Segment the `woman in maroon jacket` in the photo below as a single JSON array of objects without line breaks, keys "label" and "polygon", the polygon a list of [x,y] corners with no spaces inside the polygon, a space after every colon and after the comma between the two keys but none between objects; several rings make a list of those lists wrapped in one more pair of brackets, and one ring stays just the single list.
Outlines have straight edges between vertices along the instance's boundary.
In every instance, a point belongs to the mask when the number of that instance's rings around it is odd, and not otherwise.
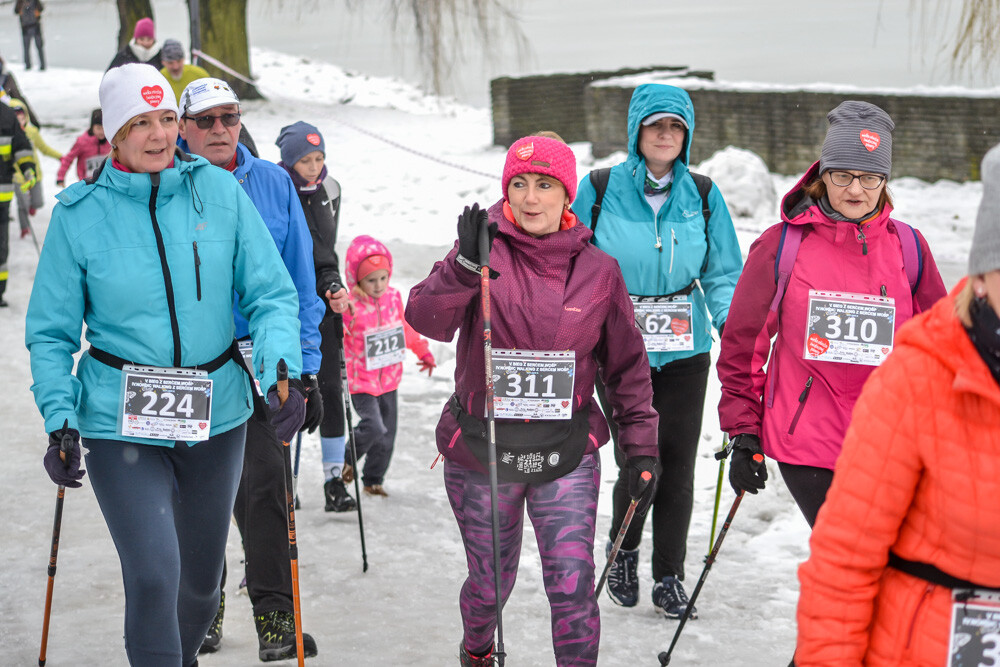
[{"label": "woman in maroon jacket", "polygon": [[[505,601],[512,589],[518,564],[525,507],[535,529],[552,619],[553,643],[557,665],[595,665],[601,636],[593,554],[600,469],[598,447],[610,438],[607,424],[593,397],[594,378],[599,369],[608,388],[630,472],[630,492],[646,506],[657,476],[656,414],[651,407],[651,387],[641,335],[635,327],[631,303],[616,261],[589,243],[591,233],[568,208],[576,193],[576,160],[568,146],[552,136],[529,136],[515,142],[508,152],[502,180],[503,199],[484,212],[475,204],[459,217],[457,245],[410,294],[405,316],[415,330],[431,338],[449,342],[458,331],[455,393],[443,410],[436,432],[438,450],[444,458],[445,485],[466,547],[469,574],[459,596],[465,632],[460,655],[462,665],[491,665],[496,622],[489,479],[486,473],[485,410],[486,387],[477,233],[488,218],[492,247],[489,263],[494,275],[490,289],[501,544],[501,589]],[[655,478],[643,489],[640,475],[648,470]]]}]

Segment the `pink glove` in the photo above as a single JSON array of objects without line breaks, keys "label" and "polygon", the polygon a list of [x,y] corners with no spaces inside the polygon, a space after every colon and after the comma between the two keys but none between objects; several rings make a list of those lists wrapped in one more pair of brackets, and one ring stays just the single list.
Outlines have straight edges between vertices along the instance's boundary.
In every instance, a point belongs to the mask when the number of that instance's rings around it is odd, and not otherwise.
[{"label": "pink glove", "polygon": [[420,372],[426,371],[430,377],[434,368],[436,368],[436,364],[433,355],[429,352],[422,357],[421,357],[418,363]]}]

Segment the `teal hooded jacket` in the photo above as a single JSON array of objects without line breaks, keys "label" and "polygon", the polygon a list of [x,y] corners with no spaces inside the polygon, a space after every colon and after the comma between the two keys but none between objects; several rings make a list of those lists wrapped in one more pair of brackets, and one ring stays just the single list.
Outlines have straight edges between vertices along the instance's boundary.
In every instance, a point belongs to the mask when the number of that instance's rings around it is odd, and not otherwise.
[{"label": "teal hooded jacket", "polygon": [[[142,365],[170,367],[176,363],[173,327],[168,292],[172,293],[182,366],[202,365],[220,356],[234,340],[233,293],[238,291],[243,312],[250,322],[254,368],[265,370],[257,378],[265,389],[274,383],[277,359],[285,358],[291,377],[301,375],[297,295],[288,273],[256,208],[229,172],[178,151],[173,167],[156,174],[123,172],[107,161],[91,182],[80,181],[59,193],[42,250],[26,317],[26,344],[29,349],[35,399],[49,433],[63,426],[64,420],[87,438],[124,440],[173,447],[174,441],[121,437],[117,429],[122,372],[83,353],[73,375],[73,356],[80,348],[81,328],[86,323],[86,338],[94,347]],[[208,376],[213,380],[211,436],[229,430],[245,422],[252,412],[251,387],[246,373],[232,360]],[[155,212],[170,278],[168,288],[161,262],[151,210]]]},{"label": "teal hooded jacket", "polygon": [[[640,296],[667,296],[684,289],[697,280],[698,284],[689,297],[692,302],[692,330],[695,337],[693,350],[648,353],[651,366],[656,368],[676,360],[709,351],[711,347],[711,323],[718,328],[725,324],[735,286],[742,268],[742,258],[734,227],[722,194],[714,184],[708,198],[711,215],[706,230],[701,197],[687,167],[695,122],[694,109],[689,95],[683,89],[661,84],[643,84],[634,91],[628,111],[628,158],[612,168],[594,237],[595,245],[617,259],[630,294]],[[656,112],[674,113],[685,119],[688,128],[683,149],[673,165],[673,184],[668,198],[656,216],[644,195],[646,164],[638,149],[641,120]],[[572,207],[581,221],[591,225],[591,210],[597,195],[586,175],[579,184],[577,197]]]}]

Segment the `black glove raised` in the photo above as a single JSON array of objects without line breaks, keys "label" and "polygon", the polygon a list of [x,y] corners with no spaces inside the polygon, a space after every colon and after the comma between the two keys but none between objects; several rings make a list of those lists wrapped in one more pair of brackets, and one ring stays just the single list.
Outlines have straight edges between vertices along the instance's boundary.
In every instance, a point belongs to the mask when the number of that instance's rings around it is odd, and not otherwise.
[{"label": "black glove raised", "polygon": [[324,413],[321,393],[319,387],[317,375],[303,375],[302,378],[304,386],[306,406],[305,419],[302,426],[302,430],[312,433],[320,426],[323,420]]},{"label": "black glove raised", "polygon": [[729,476],[730,483],[737,495],[742,491],[752,494],[764,489],[768,474],[759,438],[755,435],[743,433],[735,436],[731,439],[732,455]]},{"label": "black glove raised", "polygon": [[[661,468],[656,457],[650,456],[633,456],[626,459],[626,468],[628,483],[628,490],[630,498],[638,500],[636,511],[640,516],[645,515],[655,495]],[[645,471],[651,475],[648,481],[642,478]]]},{"label": "black glove raised", "polygon": [[[76,429],[68,428],[68,419],[62,428],[49,433],[49,445],[43,459],[44,468],[54,483],[65,487],[78,488],[83,485],[77,480],[81,480],[87,472],[80,469],[81,462],[80,435]],[[60,452],[65,452],[65,460],[60,456]]]},{"label": "black glove raised", "polygon": [[[466,206],[463,212],[458,219],[459,263],[473,271],[478,272],[482,263],[479,250],[479,237],[481,228],[488,220],[488,214],[486,210],[480,209],[478,203],[474,203],[471,207]],[[489,245],[491,249],[497,233],[498,225],[495,221],[488,224]],[[491,278],[499,278],[499,273],[491,269]]]}]

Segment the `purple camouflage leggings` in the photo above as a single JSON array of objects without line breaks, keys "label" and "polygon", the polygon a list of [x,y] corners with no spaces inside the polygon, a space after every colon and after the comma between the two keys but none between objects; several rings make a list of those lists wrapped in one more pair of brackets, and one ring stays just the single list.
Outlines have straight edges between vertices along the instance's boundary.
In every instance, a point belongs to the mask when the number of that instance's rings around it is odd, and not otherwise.
[{"label": "purple camouflage leggings", "polygon": [[[575,471],[551,482],[534,484],[504,483],[499,484],[499,502],[503,601],[507,601],[515,582],[520,555],[525,505],[533,526],[541,558],[544,586],[550,604],[553,645],[557,665],[596,665],[600,640],[599,608],[594,594],[595,572],[593,552],[600,473],[600,459],[596,453],[585,455]],[[469,574],[459,594],[466,648],[477,653],[490,648],[494,638],[496,620],[489,476],[446,460],[444,467],[445,487],[465,544]]]}]

